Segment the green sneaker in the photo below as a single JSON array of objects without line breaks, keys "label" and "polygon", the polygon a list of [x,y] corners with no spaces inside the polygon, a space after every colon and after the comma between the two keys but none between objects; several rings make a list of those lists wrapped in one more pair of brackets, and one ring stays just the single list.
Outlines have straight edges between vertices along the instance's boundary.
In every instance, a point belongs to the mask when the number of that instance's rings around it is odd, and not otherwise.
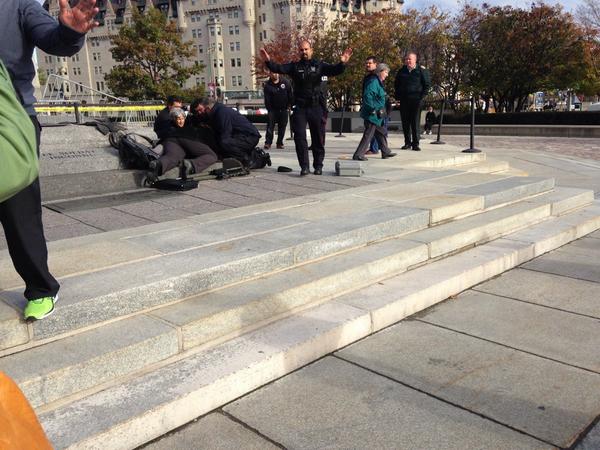
[{"label": "green sneaker", "polygon": [[24,319],[27,321],[39,320],[44,318],[48,316],[54,312],[54,305],[58,299],[58,295],[54,297],[46,297],[30,300],[24,310]]}]

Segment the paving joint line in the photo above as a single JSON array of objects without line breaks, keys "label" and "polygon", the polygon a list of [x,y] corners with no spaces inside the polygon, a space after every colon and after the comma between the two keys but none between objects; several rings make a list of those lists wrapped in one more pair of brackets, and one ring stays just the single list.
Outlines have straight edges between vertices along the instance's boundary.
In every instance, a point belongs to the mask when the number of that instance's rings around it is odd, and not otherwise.
[{"label": "paving joint line", "polygon": [[579,281],[584,281],[597,284],[600,284],[600,282],[592,280],[581,278],[576,277],[568,275],[561,274],[549,272],[547,272],[537,269],[524,267],[522,266],[518,266],[519,269],[521,269],[549,275],[554,275],[563,277]]},{"label": "paving joint line", "polygon": [[481,413],[469,409],[461,405],[433,394],[404,382],[352,361],[338,355],[333,355],[338,359],[374,374],[384,378],[432,398],[441,402],[482,418],[521,434],[554,447],[559,447],[559,446],[511,425],[505,423]]},{"label": "paving joint line", "polygon": [[479,336],[438,324],[421,319],[415,317],[413,320],[443,329],[461,334],[470,337],[495,344],[516,351],[543,359],[547,360],[552,361],[565,366],[574,368],[588,372],[596,375],[600,375],[600,373],[590,369],[573,364],[562,361],[546,356],[537,354],[533,352],[521,349],[499,342]]},{"label": "paving joint line", "polygon": [[249,425],[243,421],[232,414],[225,411],[221,408],[215,413],[218,413],[248,430],[281,449],[287,450],[287,447],[264,434],[257,429]]},{"label": "paving joint line", "polygon": [[577,447],[587,436],[596,425],[600,426],[600,415],[598,415],[579,435],[574,441],[568,448],[568,450],[575,450]]},{"label": "paving joint line", "polygon": [[590,315],[572,311],[567,310],[556,307],[551,306],[537,303],[530,301],[512,297],[496,293],[492,293],[487,291],[481,290],[476,287],[470,288],[470,290],[485,294],[492,295],[497,297],[504,298],[515,301],[552,310],[574,315],[593,319],[598,320],[600,317]]}]

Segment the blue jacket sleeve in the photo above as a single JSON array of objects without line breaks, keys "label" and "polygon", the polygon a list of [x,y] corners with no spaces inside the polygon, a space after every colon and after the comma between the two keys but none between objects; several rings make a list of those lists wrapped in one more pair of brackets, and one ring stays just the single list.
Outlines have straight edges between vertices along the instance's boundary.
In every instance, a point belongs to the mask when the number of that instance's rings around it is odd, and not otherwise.
[{"label": "blue jacket sleeve", "polygon": [[33,44],[48,54],[59,56],[72,56],[80,50],[85,41],[85,35],[77,32],[58,22],[35,0],[27,0],[23,2],[24,7],[21,11],[21,23],[26,35]]}]

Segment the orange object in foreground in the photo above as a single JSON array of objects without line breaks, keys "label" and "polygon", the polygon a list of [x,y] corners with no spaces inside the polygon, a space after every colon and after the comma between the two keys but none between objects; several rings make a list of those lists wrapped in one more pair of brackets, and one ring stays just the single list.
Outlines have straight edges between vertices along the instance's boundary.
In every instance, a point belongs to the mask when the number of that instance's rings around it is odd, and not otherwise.
[{"label": "orange object in foreground", "polygon": [[2,372],[0,372],[0,450],[52,450],[52,446],[48,440],[39,422],[33,409],[24,395],[12,379]]}]

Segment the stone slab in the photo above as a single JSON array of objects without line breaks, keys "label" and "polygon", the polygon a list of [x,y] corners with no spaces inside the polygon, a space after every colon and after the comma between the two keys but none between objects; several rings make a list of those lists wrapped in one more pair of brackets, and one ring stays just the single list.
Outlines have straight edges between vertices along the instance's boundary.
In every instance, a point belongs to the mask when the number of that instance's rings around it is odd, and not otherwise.
[{"label": "stone slab", "polygon": [[434,258],[477,243],[486,242],[504,235],[526,226],[531,225],[549,217],[550,213],[550,205],[533,206],[529,204],[515,204],[488,211],[472,216],[413,233],[405,238],[429,244],[430,250],[430,257]]},{"label": "stone slab", "polygon": [[356,291],[338,297],[335,301],[369,311],[371,315],[374,330],[382,329],[460,292],[533,258],[533,245],[500,239],[431,263]]},{"label": "stone slab", "polygon": [[551,190],[554,186],[554,178],[525,177],[511,177],[500,180],[464,188],[454,190],[448,193],[454,194],[471,195],[483,195],[485,198],[485,206],[486,208],[523,199],[527,197]]},{"label": "stone slab", "polygon": [[114,206],[114,209],[125,212],[128,214],[143,218],[153,222],[171,221],[188,217],[193,214],[183,210],[173,208],[169,208],[150,200],[146,201],[138,202],[124,205]]},{"label": "stone slab", "polygon": [[303,224],[303,222],[287,217],[283,214],[267,212],[249,216],[245,216],[212,223],[208,225],[204,224],[196,224],[183,228],[179,228],[170,233],[162,232],[142,235],[125,239],[126,242],[134,243],[165,254],[226,242],[231,240],[265,234],[270,231],[292,227],[296,227]]},{"label": "stone slab", "polygon": [[577,450],[597,450],[600,446],[600,423],[597,422],[596,424],[575,448]]},{"label": "stone slab", "polygon": [[239,400],[223,408],[229,413],[288,448],[306,449],[323,448],[379,448],[384,449],[435,448],[454,449],[477,448],[512,449],[547,448],[547,445],[475,415],[442,402],[385,378],[333,357],[327,357]]},{"label": "stone slab", "polygon": [[600,329],[596,319],[480,292],[470,291],[458,296],[459,300],[438,305],[423,313],[421,320],[498,343],[543,357],[600,373],[600,354],[597,350],[597,344],[600,340]]},{"label": "stone slab", "polygon": [[[547,252],[577,239],[600,227],[600,209],[595,205],[589,206],[558,217],[552,220],[548,220],[511,234],[509,239],[527,242],[534,243],[535,247],[535,256],[539,256]],[[570,248],[574,250],[579,245],[576,241],[564,249]]]},{"label": "stone slab", "polygon": [[441,184],[456,187],[464,187],[477,185],[497,181],[504,179],[509,178],[507,175],[497,174],[464,172],[466,173],[462,173],[430,181],[432,183]]},{"label": "stone slab", "polygon": [[421,182],[423,183],[402,184],[398,184],[379,186],[379,189],[375,190],[371,190],[355,195],[375,200],[381,200],[393,202],[403,202],[427,196],[442,194],[444,191],[448,190],[446,186],[437,185],[427,182]]},{"label": "stone slab", "polygon": [[286,316],[308,306],[323,302],[341,294],[376,282],[391,275],[405,271],[408,267],[423,262],[427,257],[426,245],[397,240],[390,240],[377,244],[373,244],[352,252],[339,255],[307,265],[295,268],[196,297],[155,310],[150,314],[176,326],[181,330],[184,348],[192,348],[228,334],[242,332],[246,329],[251,329],[267,321]]},{"label": "stone slab", "polygon": [[76,211],[68,212],[67,215],[84,223],[95,227],[104,231],[123,228],[128,228],[135,227],[151,223],[149,220],[126,213],[113,208],[99,208],[99,209]]},{"label": "stone slab", "polygon": [[515,269],[476,287],[477,291],[508,297],[558,309],[595,317],[600,319],[600,284],[586,281],[523,269]]},{"label": "stone slab", "polygon": [[233,449],[256,450],[276,450],[280,448],[242,425],[219,413],[213,413],[188,424],[177,430],[149,444],[142,446],[139,450],[163,450],[167,449],[186,450],[195,450],[201,448],[209,448],[213,450],[229,450]]},{"label": "stone slab", "polygon": [[[137,261],[159,255],[157,251],[124,241],[100,241],[79,246],[63,246],[55,251],[51,248],[49,252],[48,262],[50,270],[55,277],[62,277],[96,270],[132,261]],[[23,285],[23,281],[13,268],[10,259],[3,258],[0,262],[0,288],[11,289]]]},{"label": "stone slab", "polygon": [[460,166],[459,168],[466,171],[476,173],[493,173],[502,172],[506,171],[510,169],[509,163],[505,161],[493,160],[487,158],[486,161],[469,164]]},{"label": "stone slab", "polygon": [[535,204],[550,202],[552,205],[552,209],[551,213],[556,216],[564,214],[574,209],[582,207],[592,203],[594,200],[594,190],[563,187],[556,187],[553,191],[527,200],[528,201]]},{"label": "stone slab", "polygon": [[50,440],[56,448],[102,449],[133,448],[164,434],[253,390],[370,333],[371,329],[368,314],[345,305],[327,304],[273,324],[129,381],[119,386],[112,387],[65,406],[40,414],[39,418]]},{"label": "stone slab", "polygon": [[578,247],[574,247],[575,243],[570,244],[568,248],[560,249],[536,259],[524,265],[524,268],[542,272],[549,273],[600,283],[600,262],[598,257],[600,244],[599,240],[591,238],[584,238],[576,242]]},{"label": "stone slab", "polygon": [[33,407],[37,407],[140,369],[174,355],[179,351],[178,337],[175,329],[155,319],[144,316],[136,316],[67,338],[21,352],[6,356],[0,359],[0,370],[6,373],[17,382]]},{"label": "stone slab", "polygon": [[26,324],[21,321],[21,315],[19,311],[5,303],[2,299],[2,293],[0,290],[0,350],[26,343],[29,339],[29,333]]},{"label": "stone slab", "polygon": [[453,403],[562,448],[569,447],[600,411],[600,375],[530,355],[492,343],[424,323],[408,320],[374,335],[338,352],[341,357],[412,387]]},{"label": "stone slab", "polygon": [[430,210],[430,223],[433,224],[476,212],[482,210],[484,205],[484,198],[481,196],[463,196],[459,195],[439,194],[441,195],[422,197],[417,199],[404,202],[403,205],[416,208],[425,209]]}]

